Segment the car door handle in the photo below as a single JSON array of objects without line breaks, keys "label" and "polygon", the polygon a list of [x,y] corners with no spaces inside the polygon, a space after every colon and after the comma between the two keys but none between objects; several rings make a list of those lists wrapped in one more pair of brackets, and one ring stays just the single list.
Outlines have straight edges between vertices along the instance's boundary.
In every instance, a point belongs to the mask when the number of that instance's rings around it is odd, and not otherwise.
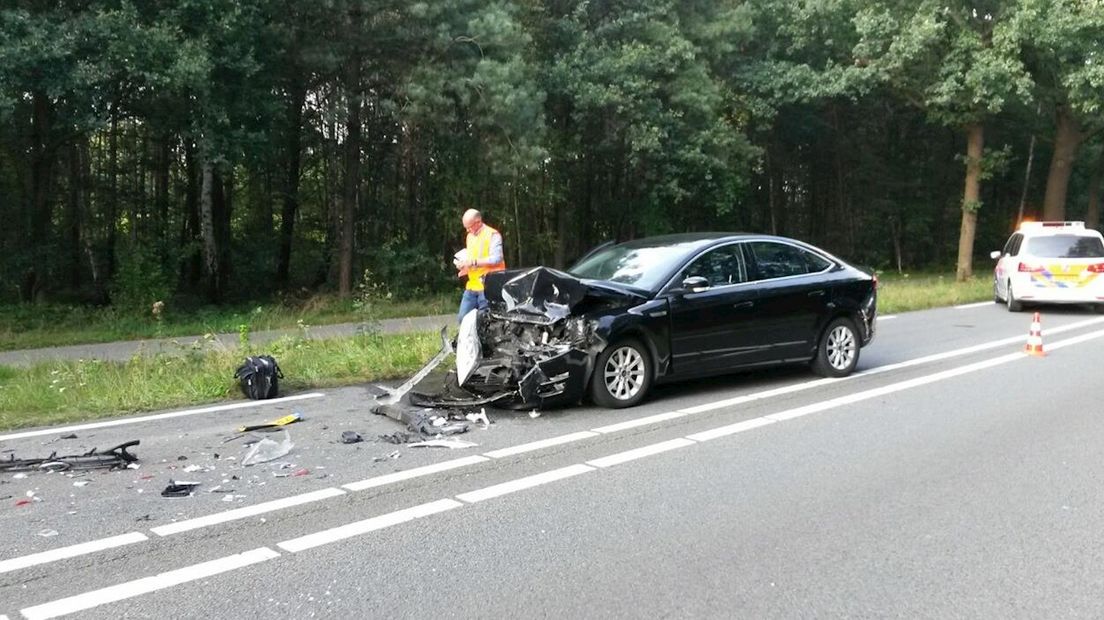
[{"label": "car door handle", "polygon": [[816,290],[809,293],[808,294],[809,297],[817,297],[822,296],[826,293],[825,292],[824,290]]},{"label": "car door handle", "polygon": [[754,302],[750,301],[743,301],[733,305],[733,308],[737,309],[750,308],[754,306]]}]

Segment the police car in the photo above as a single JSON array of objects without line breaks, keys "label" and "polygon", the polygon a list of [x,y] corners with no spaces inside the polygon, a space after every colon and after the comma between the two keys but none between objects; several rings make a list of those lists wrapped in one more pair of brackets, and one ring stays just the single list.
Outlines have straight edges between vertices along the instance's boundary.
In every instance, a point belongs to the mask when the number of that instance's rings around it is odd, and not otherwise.
[{"label": "police car", "polygon": [[1007,303],[1009,312],[1019,312],[1025,304],[1043,303],[1072,304],[1093,304],[1099,312],[1104,308],[1104,238],[1099,231],[1086,228],[1083,222],[1073,221],[1051,222],[1023,222],[1017,231],[1010,237],[1002,250],[992,252],[990,256],[997,261],[994,272],[994,296],[996,301]]}]

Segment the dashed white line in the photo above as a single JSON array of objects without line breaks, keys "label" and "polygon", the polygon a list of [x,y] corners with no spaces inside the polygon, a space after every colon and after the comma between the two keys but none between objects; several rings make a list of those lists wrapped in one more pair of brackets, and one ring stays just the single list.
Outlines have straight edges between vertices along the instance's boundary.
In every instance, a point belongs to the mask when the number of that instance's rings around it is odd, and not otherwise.
[{"label": "dashed white line", "polygon": [[151,528],[152,532],[160,536],[167,536],[200,528],[246,518],[273,511],[309,503],[346,494],[346,492],[336,488],[329,488],[321,490],[284,498],[188,520]]},{"label": "dashed white line", "polygon": [[598,436],[598,433],[591,431],[583,431],[510,447],[485,453],[484,456],[490,457],[496,459],[564,444],[589,438]]},{"label": "dashed white line", "polygon": [[164,589],[192,581],[209,577],[280,557],[279,553],[266,547],[262,547],[243,553],[233,555],[144,578],[77,595],[21,610],[22,615],[28,620],[42,620],[66,615],[93,608],[101,605]]},{"label": "dashed white line", "polygon": [[461,500],[468,503],[475,503],[571,477],[577,475],[597,470],[586,465],[578,464],[506,482],[455,496]]},{"label": "dashed white line", "polygon": [[687,436],[687,438],[698,442],[702,442],[750,430],[774,423],[777,421],[763,417],[755,418],[693,434]]},{"label": "dashed white line", "polygon": [[127,534],[95,540],[87,542],[1,561],[0,562],[0,574],[29,567],[59,560],[71,558],[112,548],[144,541],[149,537],[139,532],[132,532]]},{"label": "dashed white line", "polygon": [[986,306],[994,305],[995,302],[991,301],[987,301],[983,302],[980,302],[953,306],[954,309],[959,310],[968,309]]},{"label": "dashed white line", "polygon": [[450,499],[444,499],[390,513],[278,543],[278,547],[290,552],[295,553],[406,522],[425,517],[463,506],[460,502]]},{"label": "dashed white line", "polygon": [[685,438],[678,438],[618,453],[585,462],[590,466],[600,468],[608,467],[688,446],[695,445],[695,441]]},{"label": "dashed white line", "polygon": [[695,414],[738,405],[753,401],[801,391],[837,382],[841,379],[824,378],[754,393],[732,398],[677,410],[686,414]]},{"label": "dashed white line", "polygon": [[145,416],[74,425],[65,427],[58,427],[0,435],[0,441],[67,433],[76,431],[112,427],[214,412],[273,405],[307,399],[324,397],[323,393],[310,393],[258,401],[249,401]]},{"label": "dashed white line", "polygon": [[410,479],[489,461],[489,458],[482,456],[470,456],[425,466],[374,477],[360,481],[343,485],[343,488],[353,491],[359,491]]}]

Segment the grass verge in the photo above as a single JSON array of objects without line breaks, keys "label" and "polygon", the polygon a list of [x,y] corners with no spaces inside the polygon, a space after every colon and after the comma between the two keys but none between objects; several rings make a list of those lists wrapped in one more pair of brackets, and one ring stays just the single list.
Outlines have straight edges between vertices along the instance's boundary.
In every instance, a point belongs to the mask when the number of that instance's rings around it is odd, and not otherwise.
[{"label": "grass verge", "polygon": [[916,275],[880,274],[878,289],[878,313],[883,315],[909,311],[979,302],[993,299],[992,280],[988,278],[975,277],[965,282],[956,282],[954,276],[934,275]]},{"label": "grass verge", "polygon": [[414,300],[383,300],[366,302],[329,296],[317,296],[301,302],[227,307],[207,307],[187,311],[167,306],[158,321],[152,314],[125,313],[113,308],[96,308],[52,304],[0,306],[0,351],[153,338],[166,338],[214,333],[254,332],[268,330],[293,328],[300,324],[319,325],[455,313],[459,294],[442,294]]},{"label": "grass verge", "polygon": [[[124,363],[82,360],[46,363],[27,368],[0,367],[0,428],[10,428],[55,424],[106,417],[121,413],[193,405],[232,398],[242,398],[232,374],[244,356],[255,352],[232,350],[199,350],[180,355],[161,355],[154,357],[136,357]],[[287,378],[281,382],[281,394],[305,389],[352,384],[408,376],[437,351],[440,345],[439,335],[432,333],[394,335],[372,334],[328,340],[310,340],[287,338],[266,345],[264,351],[275,356]]]}]

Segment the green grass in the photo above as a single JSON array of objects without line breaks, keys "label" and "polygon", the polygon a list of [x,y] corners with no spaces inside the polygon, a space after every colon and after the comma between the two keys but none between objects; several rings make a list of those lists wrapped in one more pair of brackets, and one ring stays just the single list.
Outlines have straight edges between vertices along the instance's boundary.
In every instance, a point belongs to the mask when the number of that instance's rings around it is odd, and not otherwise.
[{"label": "green grass", "polygon": [[975,277],[965,282],[956,282],[953,275],[935,275],[931,274],[913,275],[883,274],[879,272],[878,297],[878,314],[891,314],[908,311],[978,302],[992,299],[992,280],[988,277]]},{"label": "green grass", "polygon": [[295,303],[209,308],[185,311],[167,305],[159,322],[150,312],[144,315],[120,312],[114,309],[58,305],[0,305],[0,351],[140,339],[200,335],[208,333],[238,332],[243,324],[251,332],[295,327],[301,322],[308,325],[319,325],[454,313],[459,299],[458,294],[442,294],[415,300],[383,300],[362,304],[329,296],[319,296]]},{"label": "green grass", "polygon": [[[45,363],[28,368],[0,367],[0,428],[14,428],[101,418],[128,412],[184,406],[243,397],[232,375],[247,351],[190,351],[183,355],[161,355],[154,357],[136,357],[127,362],[75,361]],[[367,335],[327,340],[307,340],[289,337],[266,345],[264,351],[276,357],[286,377],[281,383],[281,393],[314,388],[353,384],[409,376],[437,351],[440,345],[439,335],[431,333],[395,335]]]}]

